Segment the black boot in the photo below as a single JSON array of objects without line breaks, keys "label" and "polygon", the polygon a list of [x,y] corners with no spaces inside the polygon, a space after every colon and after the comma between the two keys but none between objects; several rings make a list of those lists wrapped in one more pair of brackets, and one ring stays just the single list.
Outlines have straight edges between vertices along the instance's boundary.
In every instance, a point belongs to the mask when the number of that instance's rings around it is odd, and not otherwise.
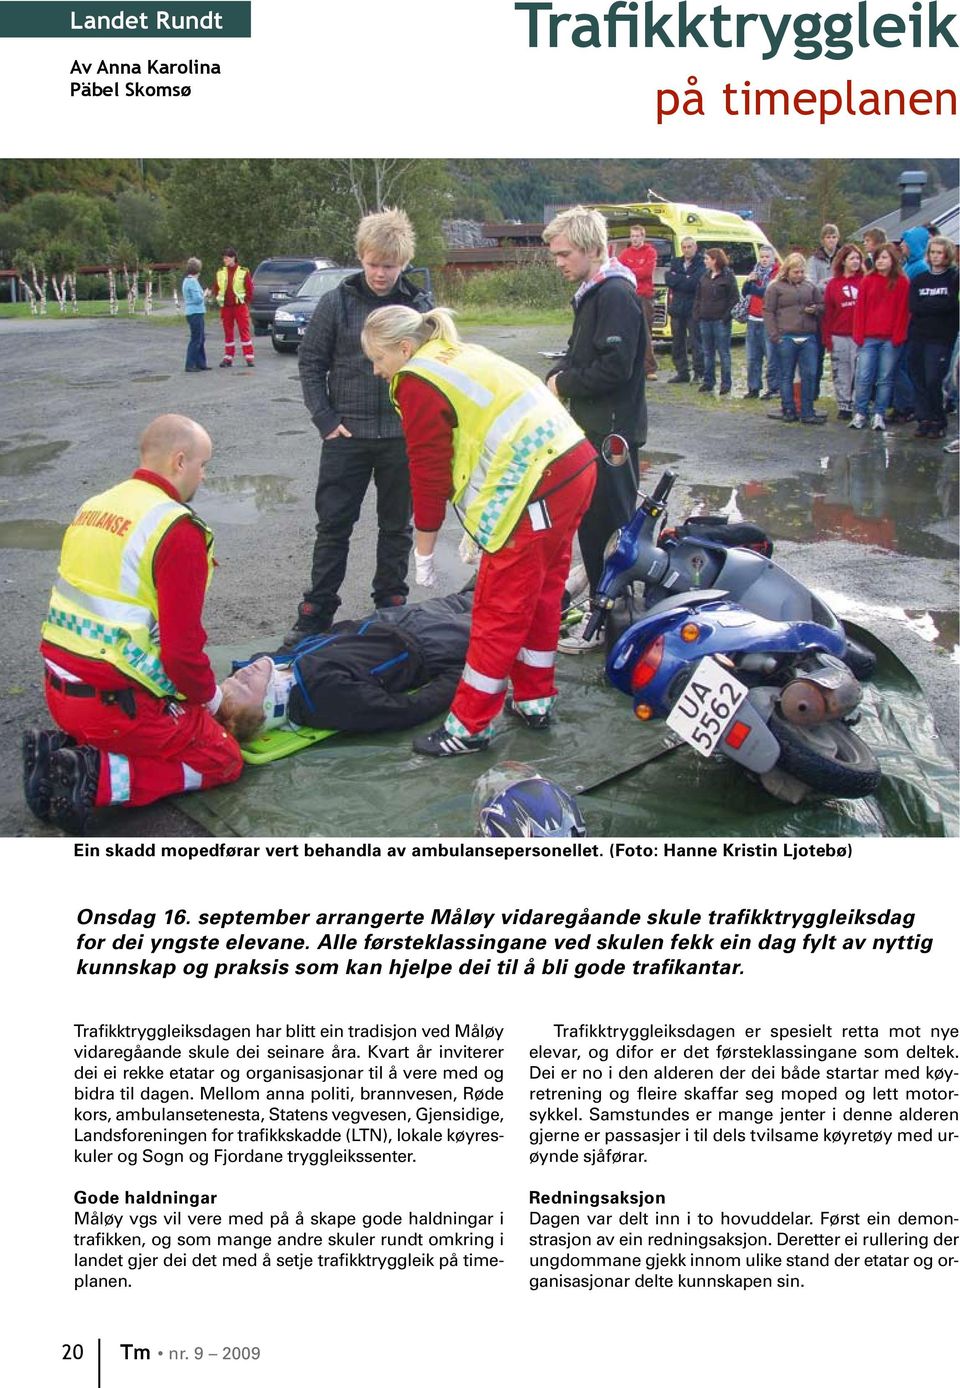
[{"label": "black boot", "polygon": [[51,775],[50,758],[62,747],[75,745],[69,735],[59,730],[46,730],[31,728],[24,733],[22,742],[23,764],[23,786],[26,803],[38,820],[45,823],[50,821]]},{"label": "black boot", "polygon": [[101,753],[91,746],[61,747],[50,757],[50,822],[69,834],[82,834],[88,831],[93,817],[96,793],[99,779]]},{"label": "black boot", "polygon": [[288,649],[292,648],[308,637],[323,634],[329,630],[332,623],[332,617],[323,611],[315,604],[305,600],[299,604],[297,617],[294,625],[284,638],[283,646]]}]

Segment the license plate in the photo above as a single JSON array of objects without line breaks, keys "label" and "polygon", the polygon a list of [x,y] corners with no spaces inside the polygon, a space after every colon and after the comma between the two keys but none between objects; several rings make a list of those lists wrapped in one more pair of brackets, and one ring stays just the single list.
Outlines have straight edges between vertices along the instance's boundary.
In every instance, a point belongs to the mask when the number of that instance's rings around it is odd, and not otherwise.
[{"label": "license plate", "polygon": [[305,326],[299,326],[297,330],[298,336],[303,337],[305,333]]},{"label": "license plate", "polygon": [[691,678],[667,719],[667,725],[704,757],[710,756],[728,728],[736,711],[748,696],[748,687],[717,662],[713,657],[706,657],[698,663]]}]

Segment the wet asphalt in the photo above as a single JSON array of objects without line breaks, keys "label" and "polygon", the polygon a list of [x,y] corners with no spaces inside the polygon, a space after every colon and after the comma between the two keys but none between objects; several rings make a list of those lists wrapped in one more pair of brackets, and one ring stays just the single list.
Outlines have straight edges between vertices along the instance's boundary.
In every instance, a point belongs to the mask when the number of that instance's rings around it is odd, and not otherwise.
[{"label": "wet asphalt", "polygon": [[[32,819],[22,800],[20,742],[23,729],[44,719],[37,640],[64,527],[83,499],[111,485],[135,467],[137,434],[155,415],[172,410],[194,416],[214,438],[214,456],[195,506],[216,531],[218,567],[205,609],[210,643],[269,648],[289,626],[309,568],[320,440],[302,404],[295,356],[276,354],[267,338],[257,338],[257,365],[186,376],[183,371],[184,324],[125,319],[61,321],[58,313],[44,321],[0,319],[0,633],[4,655],[0,697],[0,829],[4,836],[52,833]],[[700,395],[695,386],[666,384],[673,367],[664,356],[658,381],[649,385],[650,441],[641,458],[642,483],[653,485],[665,465],[679,471],[670,511],[678,519],[692,508],[735,513],[764,527],[775,540],[777,561],[826,597],[838,612],[870,629],[912,669],[927,695],[945,743],[956,761],[958,718],[958,458],[939,443],[914,440],[913,425],[893,426],[885,433],[855,433],[837,422],[828,383],[819,407],[831,416],[823,428],[790,426],[768,418],[769,403],[741,400],[745,385],[744,349],[734,347],[734,393],[724,400]],[[343,616],[358,616],[369,608],[376,539],[375,504],[370,495],[355,533],[342,605]],[[543,374],[547,364],[540,353],[563,345],[563,329],[510,327],[475,329],[467,335]],[[202,832],[173,806],[102,816],[101,833],[139,836]],[[449,519],[437,554],[442,592],[459,588],[469,572],[458,559],[459,527]],[[208,359],[219,359],[219,325],[208,319]]]}]

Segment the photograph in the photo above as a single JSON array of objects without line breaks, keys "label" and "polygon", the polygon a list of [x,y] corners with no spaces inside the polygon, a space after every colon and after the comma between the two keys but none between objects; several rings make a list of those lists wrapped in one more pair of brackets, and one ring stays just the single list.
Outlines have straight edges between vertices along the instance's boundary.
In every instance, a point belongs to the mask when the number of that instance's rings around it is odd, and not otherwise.
[{"label": "photograph", "polygon": [[373,159],[0,159],[0,482],[7,739],[0,754],[0,831],[9,836],[956,836],[958,829],[957,161],[945,158]]}]

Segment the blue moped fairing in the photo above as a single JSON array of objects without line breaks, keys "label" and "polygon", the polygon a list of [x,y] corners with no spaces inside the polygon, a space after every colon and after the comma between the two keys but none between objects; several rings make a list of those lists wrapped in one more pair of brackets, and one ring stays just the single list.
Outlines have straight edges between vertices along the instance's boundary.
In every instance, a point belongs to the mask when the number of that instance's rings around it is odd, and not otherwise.
[{"label": "blue moped fairing", "polygon": [[[692,593],[674,598],[668,610],[653,613],[635,622],[617,641],[607,659],[607,675],[613,685],[631,697],[652,707],[658,717],[667,715],[673,702],[666,697],[678,674],[706,656],[797,655],[822,651],[842,658],[846,643],[843,633],[809,621],[772,621],[723,598],[705,601],[702,594]],[[635,667],[658,637],[664,637],[657,664],[639,688],[634,677]]]}]

